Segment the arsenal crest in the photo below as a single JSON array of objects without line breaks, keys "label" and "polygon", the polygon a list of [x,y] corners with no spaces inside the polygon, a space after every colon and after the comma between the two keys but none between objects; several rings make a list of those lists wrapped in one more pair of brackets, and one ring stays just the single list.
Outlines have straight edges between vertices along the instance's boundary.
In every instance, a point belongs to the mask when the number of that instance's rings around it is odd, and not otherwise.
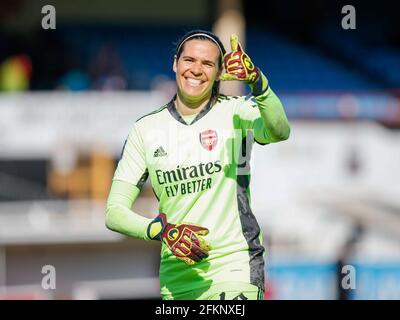
[{"label": "arsenal crest", "polygon": [[216,146],[218,140],[217,133],[215,130],[206,130],[202,132],[201,132],[199,136],[201,145],[207,150],[210,151]]}]

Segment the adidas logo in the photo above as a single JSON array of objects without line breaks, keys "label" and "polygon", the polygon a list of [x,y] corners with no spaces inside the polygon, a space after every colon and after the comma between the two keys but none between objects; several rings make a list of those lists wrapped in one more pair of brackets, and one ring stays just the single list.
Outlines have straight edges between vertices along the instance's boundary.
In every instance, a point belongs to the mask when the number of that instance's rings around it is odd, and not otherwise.
[{"label": "adidas logo", "polygon": [[157,157],[166,156],[167,154],[161,145],[159,148],[155,150],[154,155],[154,157]]}]

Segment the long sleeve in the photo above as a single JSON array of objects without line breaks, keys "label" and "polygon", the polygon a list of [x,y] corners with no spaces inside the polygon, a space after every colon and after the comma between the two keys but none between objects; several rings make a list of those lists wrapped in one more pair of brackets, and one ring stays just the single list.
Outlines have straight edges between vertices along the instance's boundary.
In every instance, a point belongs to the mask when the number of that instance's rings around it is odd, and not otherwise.
[{"label": "long sleeve", "polygon": [[288,139],[290,132],[290,126],[282,104],[280,100],[270,87],[264,75],[261,76],[259,81],[265,80],[265,88],[261,91],[261,84],[256,83],[253,89],[253,95],[246,97],[244,103],[239,104],[236,111],[240,118],[242,130],[244,130],[244,134],[246,135],[248,130],[252,130],[254,135],[254,140],[260,144],[265,144],[282,141]]},{"label": "long sleeve", "polygon": [[111,230],[133,237],[146,240],[149,240],[147,233],[147,228],[152,219],[146,218],[132,211],[131,208],[140,193],[140,189],[134,185],[120,180],[113,180],[107,203],[106,212],[106,226]]},{"label": "long sleeve", "polygon": [[142,239],[148,240],[147,233],[147,227],[152,220],[144,217],[132,211],[131,209],[134,202],[137,198],[143,185],[148,177],[148,172],[146,163],[145,148],[138,128],[136,122],[126,140],[118,165],[114,174],[113,180],[107,202],[106,211],[106,226],[112,230],[130,236]]},{"label": "long sleeve", "polygon": [[282,104],[280,100],[269,86],[264,94],[254,97],[260,113],[261,117],[255,120],[254,127],[254,132],[255,140],[261,143],[265,143],[276,142],[288,139],[290,132],[290,126]]}]

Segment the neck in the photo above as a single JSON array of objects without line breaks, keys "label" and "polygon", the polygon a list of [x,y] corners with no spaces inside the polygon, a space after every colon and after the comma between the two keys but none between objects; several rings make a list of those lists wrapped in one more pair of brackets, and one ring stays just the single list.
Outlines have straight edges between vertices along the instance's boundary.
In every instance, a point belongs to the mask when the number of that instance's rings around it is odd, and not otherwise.
[{"label": "neck", "polygon": [[196,102],[190,102],[185,99],[178,93],[176,99],[176,107],[178,111],[178,112],[185,116],[188,115],[192,115],[198,113],[202,110],[204,109],[204,108],[210,100],[211,96]]}]

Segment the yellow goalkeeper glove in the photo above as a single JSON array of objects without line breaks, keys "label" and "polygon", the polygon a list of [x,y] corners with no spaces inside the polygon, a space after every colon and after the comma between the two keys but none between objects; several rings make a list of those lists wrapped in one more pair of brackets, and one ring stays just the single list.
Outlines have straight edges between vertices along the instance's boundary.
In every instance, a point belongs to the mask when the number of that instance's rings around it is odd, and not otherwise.
[{"label": "yellow goalkeeper glove", "polygon": [[261,94],[265,92],[268,88],[268,80],[260,70],[260,69],[256,67],[249,57],[244,51],[238,39],[237,35],[232,34],[230,39],[231,47],[232,51],[224,56],[224,64],[226,73],[221,76],[219,80],[226,81],[237,80],[242,81],[250,86],[253,95],[256,96]]},{"label": "yellow goalkeeper glove", "polygon": [[148,237],[151,239],[163,241],[171,251],[178,259],[184,261],[187,265],[192,265],[208,257],[208,253],[210,249],[210,245],[202,238],[209,233],[208,229],[197,225],[184,223],[180,224],[172,224],[167,222],[166,216],[164,213],[160,213],[150,224],[147,231]]}]

